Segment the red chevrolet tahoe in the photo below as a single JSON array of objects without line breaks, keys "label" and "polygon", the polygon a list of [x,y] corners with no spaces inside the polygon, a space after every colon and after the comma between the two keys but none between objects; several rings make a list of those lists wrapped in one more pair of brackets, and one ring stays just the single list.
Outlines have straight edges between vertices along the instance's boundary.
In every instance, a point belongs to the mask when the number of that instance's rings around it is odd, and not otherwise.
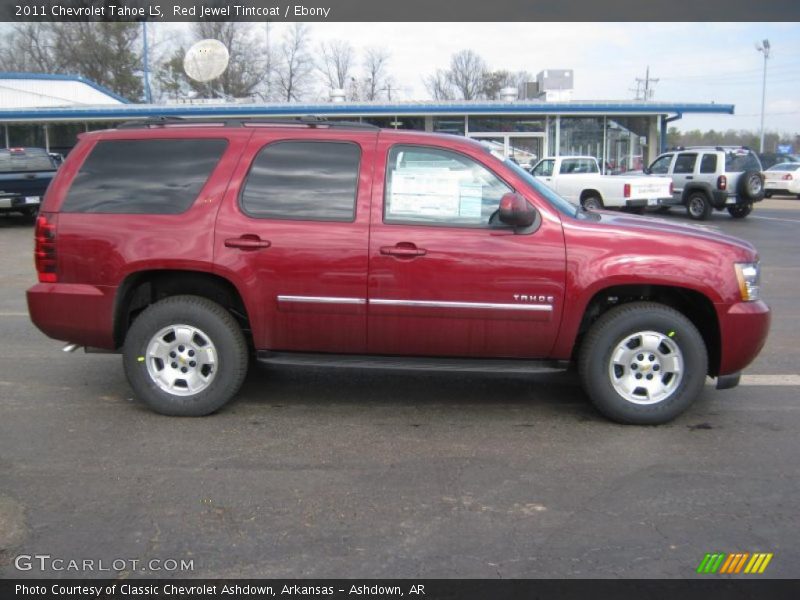
[{"label": "red chevrolet tahoe", "polygon": [[239,391],[252,355],[262,362],[334,366],[530,372],[576,365],[587,395],[604,415],[621,423],[662,424],[685,410],[703,389],[707,375],[717,378],[717,388],[733,387],[765,343],[771,311],[759,297],[760,271],[758,255],[750,243],[706,229],[606,211],[588,212],[565,201],[511,161],[500,159],[479,143],[459,137],[315,120],[196,122],[162,119],[128,124],[117,129],[83,134],[47,191],[36,227],[35,259],[39,282],[26,292],[31,319],[44,334],[76,346],[122,352],[125,373],[137,396],[157,412],[173,415],[206,415],[219,409]]}]

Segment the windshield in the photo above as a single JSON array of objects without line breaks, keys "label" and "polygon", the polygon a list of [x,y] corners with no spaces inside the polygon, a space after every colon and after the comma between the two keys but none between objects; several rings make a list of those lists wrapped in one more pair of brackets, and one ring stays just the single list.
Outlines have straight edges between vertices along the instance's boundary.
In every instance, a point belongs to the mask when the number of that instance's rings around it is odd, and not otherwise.
[{"label": "windshield", "polygon": [[576,217],[579,209],[578,207],[557,194],[551,189],[542,183],[538,181],[527,171],[511,160],[505,159],[503,163],[521,177],[536,193],[544,198],[555,208],[560,212],[571,217]]}]

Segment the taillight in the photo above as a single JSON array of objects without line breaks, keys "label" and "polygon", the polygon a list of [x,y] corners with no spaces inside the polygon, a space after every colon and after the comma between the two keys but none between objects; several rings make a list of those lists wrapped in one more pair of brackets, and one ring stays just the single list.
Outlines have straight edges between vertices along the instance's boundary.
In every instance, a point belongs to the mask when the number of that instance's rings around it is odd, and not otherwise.
[{"label": "taillight", "polygon": [[724,175],[720,175],[717,180],[717,188],[720,190],[726,190],[727,188],[727,177]]},{"label": "taillight", "polygon": [[629,183],[625,183],[624,186],[624,197],[626,198],[630,198],[631,194],[631,186]]},{"label": "taillight", "polygon": [[781,178],[784,180],[793,180],[792,174],[788,173]]},{"label": "taillight", "polygon": [[35,264],[39,281],[45,283],[52,283],[57,282],[56,237],[56,215],[40,214],[36,221],[35,236]]}]

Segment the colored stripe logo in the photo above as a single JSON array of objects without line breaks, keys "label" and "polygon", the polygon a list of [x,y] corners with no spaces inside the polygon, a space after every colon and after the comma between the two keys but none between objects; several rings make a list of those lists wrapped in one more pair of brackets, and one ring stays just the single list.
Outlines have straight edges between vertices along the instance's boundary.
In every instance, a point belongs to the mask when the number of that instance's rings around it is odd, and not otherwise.
[{"label": "colored stripe logo", "polygon": [[696,572],[700,574],[763,574],[773,557],[773,553],[707,553],[697,568]]}]

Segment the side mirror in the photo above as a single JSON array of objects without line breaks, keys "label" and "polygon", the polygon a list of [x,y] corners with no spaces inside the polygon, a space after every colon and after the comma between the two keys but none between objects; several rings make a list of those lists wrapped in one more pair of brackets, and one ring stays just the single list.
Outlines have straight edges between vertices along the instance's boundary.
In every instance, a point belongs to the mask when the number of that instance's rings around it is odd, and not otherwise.
[{"label": "side mirror", "polygon": [[525,228],[531,226],[535,222],[537,214],[535,208],[529,204],[525,198],[516,193],[507,193],[501,198],[498,217],[501,222],[509,226]]}]

